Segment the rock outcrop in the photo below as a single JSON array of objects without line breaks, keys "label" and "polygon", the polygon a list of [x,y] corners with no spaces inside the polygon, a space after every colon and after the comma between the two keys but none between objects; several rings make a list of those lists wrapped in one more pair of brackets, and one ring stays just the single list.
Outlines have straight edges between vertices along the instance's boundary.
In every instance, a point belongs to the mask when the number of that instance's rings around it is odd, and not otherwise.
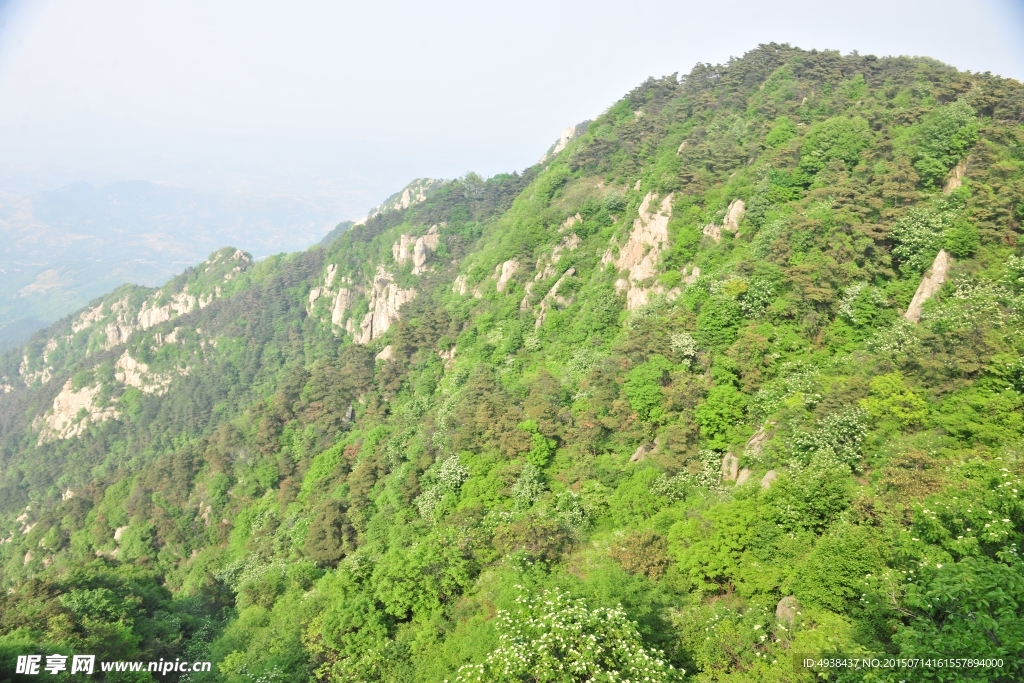
[{"label": "rock outcrop", "polygon": [[535,322],[535,330],[539,329],[545,321],[548,310],[552,307],[564,308],[570,304],[571,300],[560,296],[558,293],[560,287],[566,279],[575,275],[575,267],[570,267],[555,283],[549,291],[541,301],[539,313]]},{"label": "rock outcrop", "polygon": [[769,470],[762,478],[760,484],[763,489],[769,489],[771,485],[778,477],[778,476],[775,470]]},{"label": "rock outcrop", "polygon": [[543,155],[539,161],[542,164],[564,150],[572,139],[586,130],[588,121],[584,123],[573,126],[567,126],[562,131],[559,139],[551,149]]},{"label": "rock outcrop", "polygon": [[519,261],[515,259],[511,259],[500,264],[495,268],[495,276],[497,279],[496,288],[498,292],[503,292],[511,279],[520,269],[520,265]]},{"label": "rock outcrop", "polygon": [[524,297],[520,305],[520,310],[528,310],[531,305],[531,297],[536,284],[544,279],[554,276],[557,272],[556,267],[562,257],[563,252],[576,250],[581,242],[577,234],[573,233],[562,239],[560,243],[554,246],[550,255],[543,255],[537,259],[534,279],[526,284]]},{"label": "rock outcrop", "polygon": [[920,321],[924,303],[934,296],[946,282],[952,259],[944,249],[939,251],[931,267],[923,277],[904,316],[907,320],[916,323]]},{"label": "rock outcrop", "polygon": [[74,389],[72,380],[68,379],[54,400],[52,408],[34,422],[33,426],[40,429],[38,441],[39,444],[56,439],[66,439],[77,437],[92,423],[98,423],[119,417],[119,413],[114,406],[98,407],[95,402],[101,391],[101,384]]},{"label": "rock outcrop", "polygon": [[801,608],[799,601],[795,596],[791,595],[782,598],[777,604],[776,613],[776,618],[779,623],[791,627]]},{"label": "rock outcrop", "polygon": [[399,317],[399,310],[402,305],[415,298],[417,292],[413,289],[401,289],[393,282],[394,276],[385,270],[383,266],[378,266],[370,292],[369,311],[361,322],[356,342],[362,344],[366,344],[384,334]]},{"label": "rock outcrop", "polygon": [[671,217],[671,209],[672,193],[663,198],[658,208],[652,210],[651,205],[654,199],[654,192],[646,195],[639,209],[639,216],[634,222],[632,230],[625,245],[619,248],[618,258],[614,258],[613,251],[616,242],[606,251],[602,259],[602,264],[612,263],[619,272],[626,271],[626,275],[618,280],[615,285],[618,292],[626,294],[627,308],[631,310],[646,304],[650,293],[664,293],[664,287],[658,282],[650,282],[657,274],[657,265],[659,257],[668,244],[667,226]]},{"label": "rock outcrop", "polygon": [[347,287],[340,287],[333,303],[331,317],[332,325],[341,326],[346,312],[351,307],[354,302],[354,295],[353,290]]},{"label": "rock outcrop", "polygon": [[763,424],[750,438],[746,443],[744,449],[744,453],[756,456],[760,453],[764,445],[768,440],[770,435]]},{"label": "rock outcrop", "polygon": [[123,384],[136,388],[145,393],[161,395],[166,392],[173,378],[172,374],[151,373],[147,364],[139,362],[132,358],[126,349],[115,365],[115,379]]},{"label": "rock outcrop", "polygon": [[730,452],[727,452],[723,457],[721,465],[721,474],[723,481],[736,481],[738,477],[739,467],[739,458]]},{"label": "rock outcrop", "polygon": [[630,458],[630,462],[639,462],[644,460],[648,454],[655,450],[655,444],[649,442],[642,444],[638,447]]},{"label": "rock outcrop", "polygon": [[717,242],[721,240],[722,230],[738,234],[739,224],[745,213],[745,202],[737,198],[732,201],[728,207],[722,224],[706,224],[703,229],[703,234]]},{"label": "rock outcrop", "polygon": [[958,163],[949,173],[943,188],[944,194],[949,194],[961,187],[963,179],[968,168],[968,163],[966,158]]},{"label": "rock outcrop", "polygon": [[426,234],[418,237],[402,234],[392,247],[392,253],[395,261],[399,264],[411,259],[413,263],[412,274],[417,275],[427,271],[426,265],[428,254],[436,251],[439,243],[440,237],[437,225],[432,225]]},{"label": "rock outcrop", "polygon": [[[222,249],[198,266],[187,283],[177,292],[159,291],[152,292],[139,303],[138,288],[133,292],[122,294],[117,298],[87,309],[72,319],[66,335],[49,339],[43,357],[30,360],[26,356],[21,369],[22,378],[28,386],[40,379],[45,384],[53,377],[53,369],[49,366],[48,353],[61,345],[68,345],[76,335],[85,333],[91,340],[82,346],[93,349],[107,350],[127,342],[134,333],[147,330],[168,321],[206,307],[222,294],[220,285],[214,283],[225,283],[250,266],[253,260],[245,253],[236,249]],[[190,290],[190,283],[208,291],[197,294]],[[157,340],[157,345],[164,343],[162,338]]]}]

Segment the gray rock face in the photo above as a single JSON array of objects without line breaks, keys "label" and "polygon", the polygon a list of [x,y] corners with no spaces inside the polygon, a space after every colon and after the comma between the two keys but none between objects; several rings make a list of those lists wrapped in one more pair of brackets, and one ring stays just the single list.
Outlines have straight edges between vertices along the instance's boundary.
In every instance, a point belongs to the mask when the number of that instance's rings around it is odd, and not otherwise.
[{"label": "gray rock face", "polygon": [[799,602],[795,596],[791,595],[782,598],[777,605],[776,612],[777,621],[791,628],[796,616],[801,607]]},{"label": "gray rock face", "polygon": [[641,461],[651,452],[655,449],[655,443],[644,443],[639,446],[631,457],[629,462],[637,462]]},{"label": "gray rock face", "polygon": [[922,279],[920,284],[905,314],[905,318],[910,321],[916,323],[920,321],[924,303],[935,295],[941,288],[946,281],[952,259],[943,248],[936,256],[932,266]]},{"label": "gray rock face", "polygon": [[961,186],[968,167],[967,159],[962,159],[951,171],[947,177],[943,190],[944,194],[949,194],[957,189]]},{"label": "gray rock face", "polygon": [[716,242],[721,241],[721,235],[723,230],[738,234],[739,223],[742,219],[745,213],[745,202],[737,198],[732,201],[727,209],[722,225],[714,224],[709,224],[705,225],[702,232]]},{"label": "gray rock face", "polygon": [[721,474],[723,481],[737,481],[739,470],[739,458],[728,451],[723,457],[721,467]]},{"label": "gray rock face", "polygon": [[775,470],[769,470],[764,476],[761,481],[761,487],[764,489],[768,489],[774,481],[778,478]]},{"label": "gray rock face", "polygon": [[745,483],[749,480],[751,473],[750,468],[744,468],[739,471],[736,481],[737,486],[741,485]]}]

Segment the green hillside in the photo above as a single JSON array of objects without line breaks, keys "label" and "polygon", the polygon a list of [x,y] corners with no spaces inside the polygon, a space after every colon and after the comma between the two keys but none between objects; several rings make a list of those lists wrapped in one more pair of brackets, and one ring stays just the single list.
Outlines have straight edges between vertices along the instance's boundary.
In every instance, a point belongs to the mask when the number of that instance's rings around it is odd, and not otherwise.
[{"label": "green hillside", "polygon": [[[1024,502],[1024,248],[1024,85],[988,74],[965,73],[926,58],[885,58],[803,50],[773,43],[719,66],[698,65],[687,76],[649,79],[521,174],[416,182],[328,244],[260,261],[227,247],[157,290],[124,286],[0,358],[0,681],[35,679],[12,674],[17,654],[95,653],[98,660],[210,660],[209,673],[104,673],[102,681],[602,681],[1021,680],[1024,676]],[[799,665],[804,657],[867,656],[997,658],[1002,667],[814,672]]]}]

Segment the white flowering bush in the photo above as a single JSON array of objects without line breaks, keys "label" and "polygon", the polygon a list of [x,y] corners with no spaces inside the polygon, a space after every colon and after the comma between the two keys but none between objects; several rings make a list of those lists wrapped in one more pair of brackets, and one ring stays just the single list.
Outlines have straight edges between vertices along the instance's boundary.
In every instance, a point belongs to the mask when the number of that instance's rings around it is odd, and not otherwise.
[{"label": "white flowering bush", "polygon": [[681,362],[690,367],[694,361],[697,355],[697,343],[693,336],[686,332],[674,332],[670,338],[670,346],[672,353],[681,358]]},{"label": "white flowering bush", "polygon": [[755,277],[750,280],[747,289],[739,299],[740,306],[745,316],[749,318],[755,318],[764,312],[774,299],[776,294],[774,283],[762,278]]},{"label": "white flowering bush", "polygon": [[781,368],[779,377],[763,385],[754,395],[751,406],[753,415],[764,418],[772,414],[786,403],[812,407],[822,399],[817,390],[817,381],[818,369],[799,363],[789,363]]},{"label": "white flowering bush", "polygon": [[499,645],[480,663],[461,666],[454,683],[484,682],[494,683],[530,681],[538,683],[615,682],[646,682],[655,683],[680,680],[685,672],[675,669],[665,660],[663,652],[645,647],[635,622],[630,621],[622,607],[590,609],[582,599],[574,599],[563,591],[552,589],[535,596],[520,595],[512,611],[499,610],[496,619],[496,627],[499,633]]},{"label": "white flowering bush", "polygon": [[420,496],[416,498],[415,503],[422,518],[429,520],[433,519],[435,511],[437,507],[443,499],[444,494],[437,485],[423,491]]},{"label": "white flowering bush", "polygon": [[943,212],[939,212],[929,207],[911,209],[891,230],[890,236],[895,243],[892,253],[899,261],[901,271],[906,272],[920,273],[930,266],[935,256],[942,246],[942,232],[951,218]]},{"label": "white flowering bush", "polygon": [[792,446],[796,455],[805,465],[814,455],[831,460],[836,460],[854,468],[861,457],[861,447],[867,436],[867,414],[859,408],[849,408],[821,419],[812,433],[798,432],[793,437]]},{"label": "white flowering bush", "polygon": [[926,308],[922,319],[930,329],[939,333],[972,329],[982,323],[998,327],[1006,325],[1009,319],[1008,306],[1013,306],[1013,298],[1010,291],[1000,284],[967,278],[958,278],[953,284],[953,293],[933,308]]},{"label": "white flowering bush", "polygon": [[438,473],[438,482],[444,487],[453,492],[458,490],[463,482],[469,478],[470,472],[461,462],[458,455],[453,455],[442,463],[441,467]]},{"label": "white flowering bush", "polygon": [[511,492],[516,509],[523,510],[529,509],[538,498],[547,490],[539,469],[528,462],[524,467],[519,477],[513,486]]},{"label": "white flowering bush", "polygon": [[867,343],[868,350],[878,354],[891,356],[911,351],[918,344],[919,340],[915,332],[915,326],[901,316],[896,318],[895,322],[890,326],[878,331]]}]

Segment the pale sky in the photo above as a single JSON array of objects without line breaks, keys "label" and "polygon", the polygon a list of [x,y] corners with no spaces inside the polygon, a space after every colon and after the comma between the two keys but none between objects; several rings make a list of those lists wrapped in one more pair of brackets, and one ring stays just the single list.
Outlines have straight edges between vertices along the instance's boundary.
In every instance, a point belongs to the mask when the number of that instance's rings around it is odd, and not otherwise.
[{"label": "pale sky", "polygon": [[211,0],[0,0],[0,188],[41,188],[75,180],[145,179],[205,190],[317,195],[337,208],[340,218],[356,217],[416,176],[454,177],[471,170],[487,175],[524,168],[535,162],[565,126],[594,117],[647,77],[689,71],[696,62],[723,62],[767,41],[882,55],[928,55],[963,69],[1024,79],[1024,14],[1020,0],[903,0],[647,1],[391,2]]}]

